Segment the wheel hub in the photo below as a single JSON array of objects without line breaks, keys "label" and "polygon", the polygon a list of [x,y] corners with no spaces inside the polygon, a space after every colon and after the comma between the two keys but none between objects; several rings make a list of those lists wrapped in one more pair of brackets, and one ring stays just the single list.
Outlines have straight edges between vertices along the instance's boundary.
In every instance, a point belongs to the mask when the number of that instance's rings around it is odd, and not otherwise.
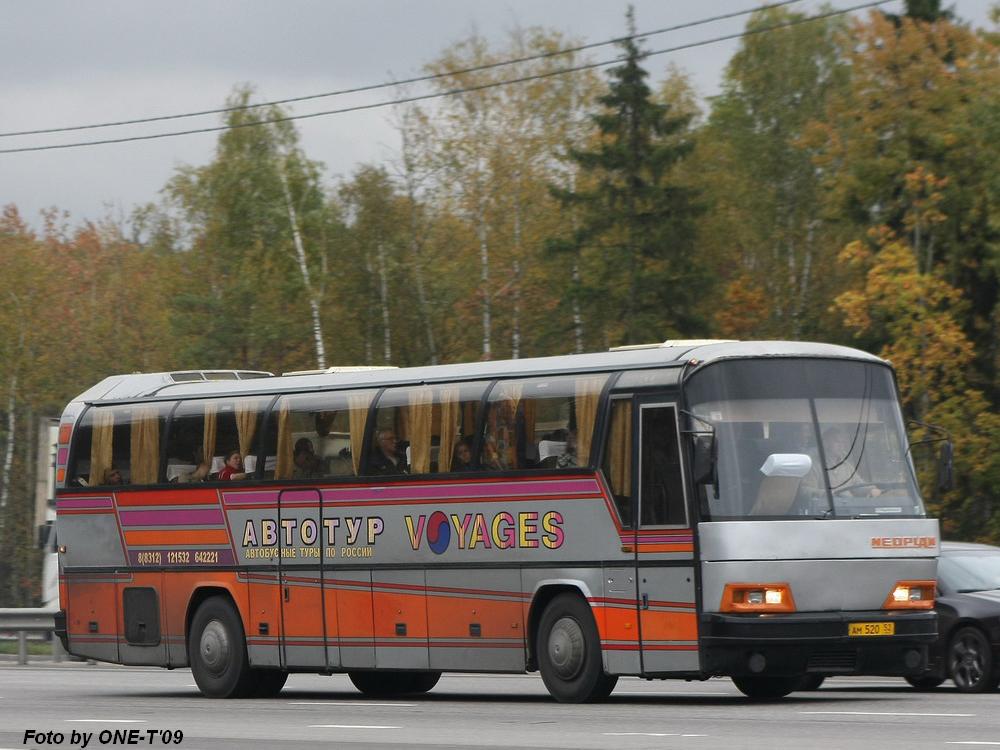
[{"label": "wheel hub", "polygon": [[218,620],[213,620],[207,624],[202,633],[199,645],[199,654],[202,662],[210,673],[217,676],[223,673],[229,664],[231,645],[226,629]]},{"label": "wheel hub", "polygon": [[570,680],[577,676],[583,666],[585,654],[585,638],[582,629],[577,621],[570,617],[563,617],[554,624],[550,632],[547,648],[547,653],[549,660],[558,676],[564,680]]}]

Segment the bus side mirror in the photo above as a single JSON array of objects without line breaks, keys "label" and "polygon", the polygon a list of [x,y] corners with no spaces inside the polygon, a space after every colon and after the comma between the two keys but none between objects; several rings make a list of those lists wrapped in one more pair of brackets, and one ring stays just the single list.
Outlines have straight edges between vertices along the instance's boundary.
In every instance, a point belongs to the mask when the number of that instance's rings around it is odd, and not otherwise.
[{"label": "bus side mirror", "polygon": [[693,438],[693,456],[692,467],[693,481],[695,485],[715,484],[716,450],[714,434],[695,434]]},{"label": "bus side mirror", "polygon": [[951,440],[946,440],[942,444],[939,456],[938,471],[938,479],[937,483],[939,491],[948,491],[954,489],[954,481],[953,472],[954,464],[953,460],[954,448]]}]

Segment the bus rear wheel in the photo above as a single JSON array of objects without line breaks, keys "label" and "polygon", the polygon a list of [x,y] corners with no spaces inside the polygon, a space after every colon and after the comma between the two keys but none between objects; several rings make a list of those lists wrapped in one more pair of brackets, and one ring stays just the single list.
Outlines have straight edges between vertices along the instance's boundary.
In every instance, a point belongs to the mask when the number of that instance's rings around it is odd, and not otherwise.
[{"label": "bus rear wheel", "polygon": [[250,690],[252,697],[267,698],[271,698],[276,696],[280,693],[288,678],[288,672],[280,670],[262,669],[253,669],[251,677],[252,686]]},{"label": "bus rear wheel", "polygon": [[747,697],[756,700],[773,700],[782,698],[799,688],[802,682],[802,676],[735,676],[731,677],[736,687]]},{"label": "bus rear wheel", "polygon": [[426,693],[430,690],[439,682],[441,672],[392,672],[370,671],[353,671],[348,673],[349,678],[356,688],[366,695],[377,697]]},{"label": "bus rear wheel", "polygon": [[551,695],[560,702],[578,703],[606,698],[615,687],[618,677],[605,674],[603,670],[599,634],[589,605],[579,595],[564,593],[557,596],[546,606],[539,623],[535,649],[540,672],[544,683]]},{"label": "bus rear wheel", "polygon": [[216,596],[207,599],[199,606],[192,620],[188,642],[189,661],[196,684],[205,696],[216,698],[236,698],[248,696],[254,687],[252,670],[249,665],[243,627],[240,617],[231,603],[223,597]]}]

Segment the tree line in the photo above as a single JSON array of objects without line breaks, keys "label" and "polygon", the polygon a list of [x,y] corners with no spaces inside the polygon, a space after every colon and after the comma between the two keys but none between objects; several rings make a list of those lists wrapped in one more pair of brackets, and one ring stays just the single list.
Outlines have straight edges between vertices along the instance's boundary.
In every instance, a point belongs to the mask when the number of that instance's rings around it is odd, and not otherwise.
[{"label": "tree line", "polygon": [[[725,72],[720,95],[701,102],[683,71],[658,65],[633,38],[619,45],[623,60],[602,74],[592,69],[544,76],[588,60],[579,53],[538,57],[496,69],[482,65],[566,49],[575,41],[545,28],[518,29],[496,46],[475,35],[446,49],[426,66],[439,90],[473,89],[431,104],[402,106],[392,113],[399,148],[386,162],[361,165],[347,178],[332,182],[301,145],[293,123],[262,124],[284,113],[275,106],[232,110],[209,163],[178,168],[155,204],[137,206],[129,219],[75,222],[53,209],[35,230],[9,204],[0,222],[0,521],[7,554],[0,562],[0,605],[31,605],[37,586],[30,514],[37,416],[57,414],[67,400],[111,373],[237,367],[279,372],[337,365],[413,365],[571,353],[674,338],[802,339],[853,345],[881,355],[895,364],[908,417],[948,429],[956,444],[955,487],[941,490],[927,471],[924,492],[949,537],[1000,542],[1000,382],[1000,62],[997,32],[973,28],[932,0],[910,0],[905,14],[810,20],[784,7],[757,11]],[[228,105],[253,104],[253,89],[236,88]],[[483,88],[514,77],[528,82]]]}]

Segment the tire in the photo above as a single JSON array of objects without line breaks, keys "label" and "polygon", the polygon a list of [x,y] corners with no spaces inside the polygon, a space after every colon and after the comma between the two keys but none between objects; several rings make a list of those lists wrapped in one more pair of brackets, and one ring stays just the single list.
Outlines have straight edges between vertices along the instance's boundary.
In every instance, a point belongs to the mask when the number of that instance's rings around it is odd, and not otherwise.
[{"label": "tire", "polygon": [[994,668],[992,648],[985,634],[976,627],[968,626],[958,630],[950,640],[947,653],[947,666],[949,675],[960,692],[971,693],[987,692],[996,689],[1000,677]]},{"label": "tire", "polygon": [[545,687],[558,702],[578,703],[605,698],[615,686],[616,679],[604,674],[599,636],[590,606],[578,595],[566,593],[557,596],[547,605],[540,620],[535,645],[538,665]]},{"label": "tire", "polygon": [[194,679],[203,695],[214,698],[237,698],[249,695],[254,686],[252,672],[249,665],[243,626],[238,613],[227,598],[217,596],[206,599],[198,608],[193,618],[188,639],[188,653]]},{"label": "tire", "polygon": [[441,672],[407,672],[353,671],[348,673],[349,678],[358,690],[366,695],[374,697],[386,697],[400,695],[426,693],[436,685],[441,676]]},{"label": "tire", "polygon": [[250,691],[251,697],[264,698],[271,698],[275,697],[280,693],[288,678],[288,672],[280,670],[264,669],[251,669],[251,678],[252,686]]},{"label": "tire", "polygon": [[826,678],[824,675],[818,674],[806,674],[800,681],[796,690],[805,691],[813,691],[818,689],[824,682]]},{"label": "tire", "polygon": [[945,680],[939,677],[927,675],[904,678],[909,685],[918,690],[925,691],[933,690],[940,686]]},{"label": "tire", "polygon": [[746,696],[754,700],[774,700],[782,698],[799,688],[802,681],[802,676],[744,676],[738,677],[734,676],[732,679],[736,687]]}]

